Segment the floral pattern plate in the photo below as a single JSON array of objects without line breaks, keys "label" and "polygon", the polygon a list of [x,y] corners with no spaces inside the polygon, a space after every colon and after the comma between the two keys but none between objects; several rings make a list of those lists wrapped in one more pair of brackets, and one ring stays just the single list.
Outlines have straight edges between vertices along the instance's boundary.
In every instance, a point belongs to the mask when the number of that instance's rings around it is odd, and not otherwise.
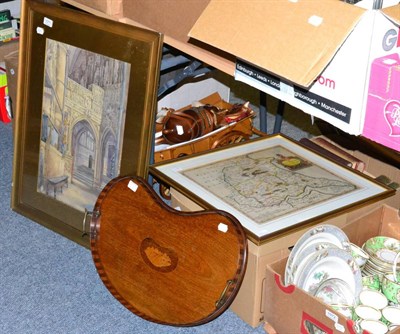
[{"label": "floral pattern plate", "polygon": [[309,258],[311,256],[316,252],[323,249],[332,248],[338,248],[337,245],[329,242],[321,242],[316,244],[313,243],[304,248],[300,254],[296,257],[296,261],[293,262],[290,272],[288,272],[287,284],[297,284],[298,280],[299,274]]},{"label": "floral pattern plate", "polygon": [[328,279],[337,278],[342,280],[347,283],[354,295],[355,300],[358,301],[359,294],[362,290],[362,277],[360,269],[349,252],[339,248],[328,248],[317,251],[311,256],[309,258],[299,274],[298,282],[296,285],[311,294],[314,294],[316,290],[322,282]]},{"label": "floral pattern plate", "polygon": [[285,270],[285,285],[294,284],[294,279],[297,274],[297,272],[299,265],[305,258],[303,251],[307,253],[306,249],[316,249],[319,245],[326,244],[330,244],[342,249],[349,249],[350,245],[347,235],[339,228],[333,225],[326,224],[324,225],[320,225],[305,232],[297,241],[289,255]]},{"label": "floral pattern plate", "polygon": [[[387,264],[393,265],[396,256],[400,251],[400,240],[388,237],[382,236],[379,236],[368,239],[363,246],[364,249],[373,259],[380,261]],[[400,261],[399,257],[398,264]]]}]

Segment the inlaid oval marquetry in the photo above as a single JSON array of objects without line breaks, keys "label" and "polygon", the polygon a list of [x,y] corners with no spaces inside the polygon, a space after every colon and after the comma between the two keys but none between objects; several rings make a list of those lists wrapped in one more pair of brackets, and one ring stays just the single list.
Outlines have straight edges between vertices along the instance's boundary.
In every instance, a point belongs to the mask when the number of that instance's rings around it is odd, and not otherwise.
[{"label": "inlaid oval marquetry", "polygon": [[150,185],[143,179],[136,177],[119,177],[110,181],[98,197],[94,211],[100,213],[91,217],[91,249],[94,262],[101,279],[106,287],[121,304],[140,317],[153,322],[175,326],[195,326],[211,321],[223,313],[232,303],[239,289],[244,276],[247,259],[247,239],[243,228],[235,217],[226,212],[217,210],[207,210],[195,212],[182,212],[173,209],[163,202]]},{"label": "inlaid oval marquetry", "polygon": [[162,247],[156,242],[151,238],[145,238],[141,244],[140,251],[143,259],[145,263],[155,270],[163,272],[169,272],[175,269],[178,263],[178,257],[174,251],[170,248]]}]

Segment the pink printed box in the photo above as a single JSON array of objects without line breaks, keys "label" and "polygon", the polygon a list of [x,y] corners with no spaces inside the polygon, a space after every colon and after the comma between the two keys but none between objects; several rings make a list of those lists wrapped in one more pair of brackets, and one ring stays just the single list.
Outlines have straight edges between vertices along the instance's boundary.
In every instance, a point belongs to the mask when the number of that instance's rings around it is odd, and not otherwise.
[{"label": "pink printed box", "polygon": [[400,152],[400,55],[396,53],[375,59],[372,63],[371,68],[364,127],[362,135],[379,143]]}]

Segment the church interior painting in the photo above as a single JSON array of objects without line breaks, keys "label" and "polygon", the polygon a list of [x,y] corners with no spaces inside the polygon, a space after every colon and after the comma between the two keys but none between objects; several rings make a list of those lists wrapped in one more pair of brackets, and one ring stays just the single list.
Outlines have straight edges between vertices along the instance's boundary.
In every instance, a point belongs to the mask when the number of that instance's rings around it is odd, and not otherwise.
[{"label": "church interior painting", "polygon": [[119,175],[127,101],[130,64],[60,42],[48,39],[46,45],[46,54],[42,105],[41,132],[38,178],[37,187],[38,191],[79,210],[91,209],[104,186],[113,178]]}]

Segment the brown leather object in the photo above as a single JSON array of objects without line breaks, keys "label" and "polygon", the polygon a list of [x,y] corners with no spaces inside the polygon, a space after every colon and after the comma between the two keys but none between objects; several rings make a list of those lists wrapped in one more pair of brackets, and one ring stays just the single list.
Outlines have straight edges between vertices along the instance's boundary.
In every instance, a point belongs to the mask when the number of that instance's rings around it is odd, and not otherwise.
[{"label": "brown leather object", "polygon": [[[244,276],[247,258],[247,239],[242,226],[231,214],[221,211],[181,212],[168,207],[144,180],[134,177],[115,178],[104,188],[97,200],[91,223],[91,249],[94,262],[101,279],[110,292],[127,308],[144,319],[163,324],[178,326],[190,326],[202,324],[214,319],[225,311],[232,302],[238,291]],[[129,185],[138,186],[135,192]]]},{"label": "brown leather object", "polygon": [[164,125],[163,124],[162,134],[167,143],[171,144],[185,142],[200,137],[209,133],[215,129],[217,125],[213,112],[209,109],[202,107],[195,107],[181,111],[176,111],[172,109],[169,109],[163,121]]}]

